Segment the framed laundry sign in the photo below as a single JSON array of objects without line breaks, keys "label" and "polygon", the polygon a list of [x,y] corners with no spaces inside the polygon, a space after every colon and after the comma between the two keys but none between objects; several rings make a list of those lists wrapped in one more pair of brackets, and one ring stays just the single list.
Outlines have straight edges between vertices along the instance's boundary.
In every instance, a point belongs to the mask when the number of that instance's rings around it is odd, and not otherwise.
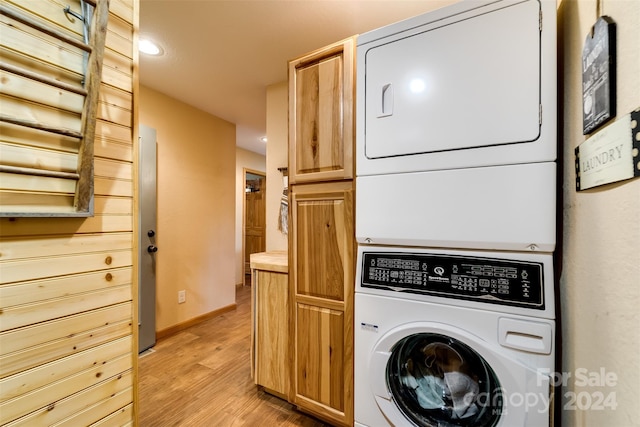
[{"label": "framed laundry sign", "polygon": [[598,186],[629,179],[640,176],[640,107],[631,113],[624,116],[601,130],[578,146],[575,150],[576,191],[584,190]]}]

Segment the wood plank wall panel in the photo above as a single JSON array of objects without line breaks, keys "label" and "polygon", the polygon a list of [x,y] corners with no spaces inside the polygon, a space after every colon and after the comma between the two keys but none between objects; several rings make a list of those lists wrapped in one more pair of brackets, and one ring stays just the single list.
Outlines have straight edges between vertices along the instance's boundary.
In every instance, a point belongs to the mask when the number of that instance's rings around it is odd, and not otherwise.
[{"label": "wood plank wall panel", "polygon": [[52,107],[55,109],[63,109],[80,116],[82,112],[84,100],[82,95],[69,91],[64,90],[20,76],[8,72],[2,71],[0,77],[3,82],[3,95],[9,99],[5,102],[12,102],[15,98],[20,97],[25,93],[30,94],[30,100],[39,104]]},{"label": "wood plank wall panel", "polygon": [[[105,361],[100,362],[100,364],[42,387],[9,400],[0,403],[0,423],[4,424],[9,421],[14,420],[43,408],[49,408],[54,411],[56,402],[65,398],[70,398],[74,395],[109,378],[116,377],[131,370],[131,354],[124,354],[119,357]],[[101,400],[106,400],[110,396],[100,396]],[[98,402],[88,402],[93,405]]]},{"label": "wood plank wall panel", "polygon": [[[41,64],[45,64],[60,69],[62,73],[71,73],[81,80],[83,72],[83,50],[67,44],[63,45],[54,37],[45,34],[31,27],[5,16],[1,14],[0,21],[2,32],[2,42],[3,50],[13,52],[15,56],[10,57],[15,58],[28,56],[31,61],[35,61]],[[23,6],[27,7],[40,3],[36,2],[24,2]],[[77,35],[77,39],[81,40],[81,36]],[[33,16],[37,18],[37,15],[29,14]]]},{"label": "wood plank wall panel", "polygon": [[16,236],[34,236],[51,234],[54,229],[56,234],[90,233],[103,232],[114,232],[131,231],[133,218],[132,215],[116,215],[102,214],[97,211],[95,216],[84,220],[51,218],[45,222],[31,221],[26,218],[15,219],[13,220],[5,218],[0,219],[1,235],[5,237]]},{"label": "wood plank wall panel", "polygon": [[108,122],[99,118],[96,124],[96,130],[97,136],[94,145],[94,155],[97,157],[112,158],[127,161],[133,161],[133,156],[132,145],[130,134],[130,127]]},{"label": "wood plank wall panel", "polygon": [[[22,127],[4,122],[0,122],[0,141],[5,147],[11,145],[25,149],[29,147],[38,148],[52,151],[61,155],[64,153],[77,153],[78,147],[78,141],[72,138],[33,129]],[[3,159],[6,153],[2,151]]]},{"label": "wood plank wall panel", "polygon": [[58,0],[31,0],[29,5],[22,0],[5,0],[18,9],[30,13],[56,27],[60,30],[65,29],[81,37],[82,33],[82,24],[80,20],[73,18],[69,19],[65,14],[60,14],[60,8],[69,5],[75,11],[80,11],[79,2],[73,0],[65,2]]},{"label": "wood plank wall panel", "polygon": [[[69,422],[71,420],[80,421],[74,418],[78,413],[85,412],[87,408],[77,404],[78,401],[74,399],[64,399],[56,403],[55,411],[50,411],[46,408],[39,410],[8,425],[11,427],[26,427],[36,425],[51,425],[63,421]],[[113,377],[108,380],[80,392],[83,401],[99,401],[100,396],[107,395],[117,397],[119,401],[123,395],[128,398],[127,393],[131,394],[132,382],[132,374],[129,372],[121,376]]]},{"label": "wood plank wall panel", "polygon": [[[75,315],[40,323],[27,327],[6,331],[0,335],[0,346],[3,350],[3,358],[13,357],[18,353],[24,353],[42,348],[47,348],[71,345],[65,350],[72,354],[76,349],[76,342],[83,333],[91,334],[104,327],[129,321],[132,308],[131,303],[127,302]],[[42,350],[43,357],[48,357],[53,353]]]},{"label": "wood plank wall panel", "polygon": [[[94,216],[90,218],[0,218],[0,426],[23,426],[57,425],[61,426],[98,425],[106,426],[135,425],[135,386],[137,351],[136,295],[134,225],[134,185],[136,170],[134,150],[134,93],[135,77],[134,32],[137,27],[138,0],[111,0],[95,141],[95,185]],[[81,73],[77,51],[56,49],[51,39],[3,17],[0,22],[3,38],[1,53],[5,62],[23,67],[28,63],[32,70],[45,69],[62,81],[76,81]],[[0,127],[0,151],[4,161],[20,167],[43,167],[64,172],[75,168],[78,147],[75,139],[3,123]],[[3,73],[2,113],[52,115],[64,111],[70,125],[79,111],[76,96],[70,93],[41,90],[37,83]],[[69,3],[74,10],[79,10],[78,1],[42,0],[7,0],[8,5],[80,37],[82,30],[78,20],[68,19],[59,11]],[[28,186],[35,192],[61,194],[51,203],[64,211],[73,200],[73,193],[64,182],[21,179],[13,184],[17,188]],[[13,203],[35,203],[33,195],[23,191],[4,192],[0,196],[0,201],[9,200]],[[40,60],[36,62],[20,53],[20,47],[37,45]],[[32,93],[34,105],[22,106],[13,94]],[[4,185],[12,185],[11,181],[1,178]]]}]

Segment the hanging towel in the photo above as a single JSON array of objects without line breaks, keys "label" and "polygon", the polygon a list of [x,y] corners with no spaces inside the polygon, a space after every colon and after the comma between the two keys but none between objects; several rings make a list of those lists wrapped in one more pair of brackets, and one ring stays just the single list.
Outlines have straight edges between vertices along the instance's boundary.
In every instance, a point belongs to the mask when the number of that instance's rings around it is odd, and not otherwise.
[{"label": "hanging towel", "polygon": [[278,228],[284,235],[288,234],[288,198],[287,194],[288,192],[288,188],[284,188],[280,204],[278,224]]}]

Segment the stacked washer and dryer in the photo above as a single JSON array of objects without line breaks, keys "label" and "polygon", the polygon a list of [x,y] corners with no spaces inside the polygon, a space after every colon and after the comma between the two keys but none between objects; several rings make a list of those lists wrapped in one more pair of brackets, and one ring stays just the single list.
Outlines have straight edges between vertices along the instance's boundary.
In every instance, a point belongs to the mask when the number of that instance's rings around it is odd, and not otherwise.
[{"label": "stacked washer and dryer", "polygon": [[549,426],[553,424],[553,397],[552,376],[555,370],[555,316],[553,256],[556,239],[556,1],[536,0],[469,0],[358,36],[357,54],[356,199],[356,236],[358,244],[355,305],[355,425],[372,427],[395,426]]}]

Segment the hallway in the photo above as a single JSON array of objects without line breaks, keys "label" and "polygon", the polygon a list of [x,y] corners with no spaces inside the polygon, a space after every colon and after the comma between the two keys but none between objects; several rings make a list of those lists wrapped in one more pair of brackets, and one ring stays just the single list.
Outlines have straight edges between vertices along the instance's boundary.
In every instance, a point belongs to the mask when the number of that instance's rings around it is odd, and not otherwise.
[{"label": "hallway", "polygon": [[237,309],[201,323],[158,342],[154,348],[139,359],[139,386],[140,408],[139,420],[142,427],[171,426],[291,426],[321,427],[326,425],[321,422],[294,410],[292,405],[258,389],[251,378],[250,369],[250,308],[251,286],[236,287]]}]

